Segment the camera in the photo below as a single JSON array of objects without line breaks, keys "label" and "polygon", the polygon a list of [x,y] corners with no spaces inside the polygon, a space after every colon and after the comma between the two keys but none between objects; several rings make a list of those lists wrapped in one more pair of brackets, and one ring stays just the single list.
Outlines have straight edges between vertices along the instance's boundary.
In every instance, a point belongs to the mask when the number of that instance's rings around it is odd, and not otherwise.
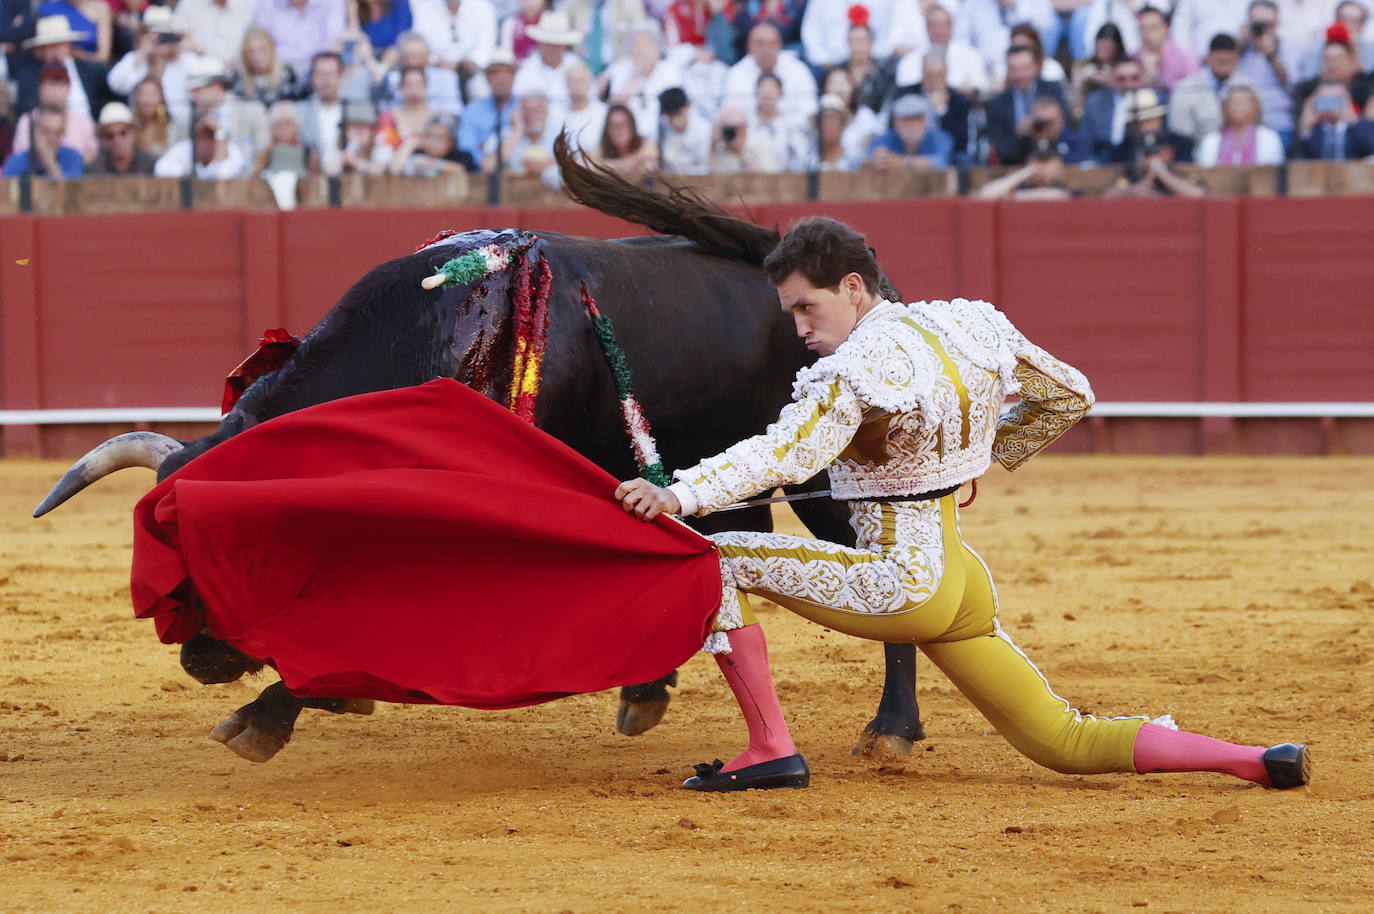
[{"label": "camera", "polygon": [[157,44],[175,44],[181,42],[181,36],[173,32],[159,32],[157,36]]},{"label": "camera", "polygon": [[1338,95],[1328,94],[1318,94],[1314,99],[1313,105],[1314,111],[1320,114],[1329,114],[1341,112],[1344,107],[1345,103],[1342,97]]},{"label": "camera", "polygon": [[1258,38],[1263,37],[1266,32],[1268,27],[1265,23],[1259,22],[1250,22],[1250,32],[1253,38]]},{"label": "camera", "polygon": [[1032,130],[1035,134],[1041,134],[1048,130],[1052,123],[1047,119],[1038,117],[1033,119],[1031,124]]},{"label": "camera", "polygon": [[737,139],[739,132],[738,126],[734,125],[726,125],[721,127],[721,136],[725,143],[732,143]]},{"label": "camera", "polygon": [[357,43],[356,39],[343,41],[341,56],[341,60],[344,66],[350,66],[355,62]]}]

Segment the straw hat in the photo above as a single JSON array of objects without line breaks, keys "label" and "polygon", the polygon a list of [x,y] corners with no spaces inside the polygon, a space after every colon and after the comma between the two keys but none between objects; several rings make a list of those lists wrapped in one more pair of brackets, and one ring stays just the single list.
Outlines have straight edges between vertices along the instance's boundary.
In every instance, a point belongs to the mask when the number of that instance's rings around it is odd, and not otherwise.
[{"label": "straw hat", "polygon": [[223,63],[216,58],[207,56],[198,56],[187,62],[186,68],[186,84],[188,90],[202,88],[216,82],[229,85],[232,81]]},{"label": "straw hat", "polygon": [[490,70],[491,68],[499,66],[516,67],[516,60],[513,53],[510,49],[503,46],[498,46],[492,50],[485,69]]},{"label": "straw hat", "polygon": [[118,124],[135,125],[135,116],[128,106],[120,102],[109,102],[101,109],[98,122],[98,128],[102,129]]},{"label": "straw hat", "polygon": [[569,17],[563,11],[545,10],[540,16],[537,24],[526,28],[525,33],[532,40],[539,43],[571,47],[579,44],[582,38],[581,33],[572,28]]},{"label": "straw hat", "polygon": [[165,6],[147,6],[142,15],[142,25],[145,31],[162,34],[181,34],[181,29],[176,25],[172,10]]},{"label": "straw hat", "polygon": [[1165,116],[1167,112],[1167,106],[1163,104],[1155,90],[1150,88],[1135,89],[1133,109],[1128,109],[1128,112],[1132,110],[1136,119],[1141,120]]},{"label": "straw hat", "polygon": [[34,37],[23,42],[23,48],[33,48],[57,44],[81,42],[86,40],[90,37],[88,33],[80,32],[73,30],[65,15],[59,15],[41,17],[37,22]]}]

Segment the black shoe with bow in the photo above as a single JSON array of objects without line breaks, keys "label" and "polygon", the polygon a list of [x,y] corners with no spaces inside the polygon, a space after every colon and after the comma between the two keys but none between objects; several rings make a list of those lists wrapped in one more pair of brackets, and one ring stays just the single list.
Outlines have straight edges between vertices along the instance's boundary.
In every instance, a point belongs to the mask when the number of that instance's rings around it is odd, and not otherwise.
[{"label": "black shoe with bow", "polygon": [[806,788],[809,784],[809,769],[803,756],[798,754],[725,772],[721,771],[724,764],[721,760],[695,765],[696,775],[683,782],[683,789],[704,792],[725,792],[751,789]]},{"label": "black shoe with bow", "polygon": [[1272,787],[1282,789],[1302,786],[1309,783],[1311,770],[1311,753],[1306,745],[1285,743],[1267,749],[1261,757]]}]

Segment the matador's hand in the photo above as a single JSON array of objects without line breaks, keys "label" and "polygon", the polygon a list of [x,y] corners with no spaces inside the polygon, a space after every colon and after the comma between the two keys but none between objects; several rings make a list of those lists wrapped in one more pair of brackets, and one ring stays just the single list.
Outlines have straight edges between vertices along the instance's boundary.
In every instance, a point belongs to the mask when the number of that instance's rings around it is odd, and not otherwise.
[{"label": "matador's hand", "polygon": [[668,489],[659,487],[641,477],[620,483],[615,492],[615,498],[621,502],[624,509],[647,521],[652,520],[661,513],[678,514],[681,510],[681,505],[677,497]]}]

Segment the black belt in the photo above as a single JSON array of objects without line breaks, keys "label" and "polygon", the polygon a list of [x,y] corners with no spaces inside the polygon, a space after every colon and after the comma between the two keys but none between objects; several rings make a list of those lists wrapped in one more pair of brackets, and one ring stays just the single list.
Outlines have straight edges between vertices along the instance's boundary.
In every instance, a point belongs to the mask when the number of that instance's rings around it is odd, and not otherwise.
[{"label": "black belt", "polygon": [[850,502],[858,501],[884,503],[901,502],[915,502],[936,500],[955,493],[964,485],[962,483],[950,487],[917,494],[906,494],[843,499]]}]

